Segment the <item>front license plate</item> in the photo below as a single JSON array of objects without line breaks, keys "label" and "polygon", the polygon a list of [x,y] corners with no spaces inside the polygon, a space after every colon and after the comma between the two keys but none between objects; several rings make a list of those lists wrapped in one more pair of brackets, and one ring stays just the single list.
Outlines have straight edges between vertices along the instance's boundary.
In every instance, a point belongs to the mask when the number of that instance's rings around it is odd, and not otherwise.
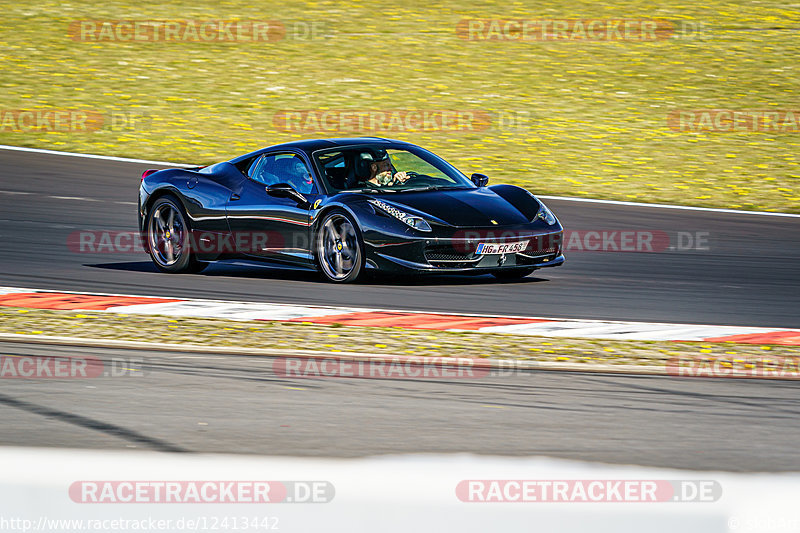
[{"label": "front license plate", "polygon": [[522,252],[526,249],[529,241],[522,241],[507,243],[479,243],[475,253],[479,255],[488,254],[505,254]]}]

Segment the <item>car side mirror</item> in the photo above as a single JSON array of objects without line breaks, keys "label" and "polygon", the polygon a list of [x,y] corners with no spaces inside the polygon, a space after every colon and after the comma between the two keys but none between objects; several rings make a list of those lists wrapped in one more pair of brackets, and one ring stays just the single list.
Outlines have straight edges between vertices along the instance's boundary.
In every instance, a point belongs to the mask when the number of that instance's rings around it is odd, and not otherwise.
[{"label": "car side mirror", "polygon": [[479,187],[485,187],[489,181],[489,177],[484,174],[478,173],[473,173],[470,178],[475,185]]},{"label": "car side mirror", "polygon": [[309,202],[304,196],[288,183],[279,183],[266,187],[266,191],[270,196],[285,198],[290,198],[295,200],[302,205],[307,205]]}]

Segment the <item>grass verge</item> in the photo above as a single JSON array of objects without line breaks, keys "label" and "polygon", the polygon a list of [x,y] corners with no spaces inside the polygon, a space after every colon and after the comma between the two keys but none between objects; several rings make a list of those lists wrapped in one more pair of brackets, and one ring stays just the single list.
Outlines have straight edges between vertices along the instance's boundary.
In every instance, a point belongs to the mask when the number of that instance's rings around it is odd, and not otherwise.
[{"label": "grass verge", "polygon": [[[685,133],[669,129],[666,116],[678,109],[787,110],[797,107],[800,10],[776,0],[753,3],[713,0],[700,3],[609,0],[601,3],[545,0],[527,8],[523,3],[469,0],[433,4],[415,1],[389,7],[355,1],[313,0],[289,3],[230,1],[99,3],[82,0],[69,3],[0,1],[0,81],[2,110],[89,109],[105,116],[103,128],[90,132],[1,127],[0,143],[43,148],[194,163],[211,163],[271,144],[308,137],[375,133],[370,131],[283,131],[272,124],[274,115],[293,110],[463,110],[489,113],[493,120],[489,130],[468,132],[396,130],[378,134],[419,143],[442,155],[466,173],[481,171],[498,181],[522,185],[537,193],[729,208],[800,212],[800,133]],[[667,19],[684,29],[667,39],[648,42],[620,41],[465,41],[454,30],[461,19]],[[280,20],[288,30],[286,38],[273,42],[198,42],[74,41],[67,34],[71,23],[82,20],[213,20]],[[296,31],[314,23],[322,30],[313,35]]]}]

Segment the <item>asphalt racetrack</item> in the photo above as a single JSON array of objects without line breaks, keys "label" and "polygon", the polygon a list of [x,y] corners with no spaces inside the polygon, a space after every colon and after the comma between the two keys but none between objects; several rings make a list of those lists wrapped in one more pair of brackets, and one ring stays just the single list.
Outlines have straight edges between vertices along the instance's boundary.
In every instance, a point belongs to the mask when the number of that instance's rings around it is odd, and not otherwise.
[{"label": "asphalt racetrack", "polygon": [[[798,453],[800,402],[797,382],[606,375],[553,372],[531,372],[457,379],[311,379],[282,377],[272,372],[273,358],[189,353],[165,353],[112,349],[92,349],[91,356],[103,359],[106,369],[135,368],[135,375],[89,379],[31,380],[5,379],[0,393],[0,418],[4,423],[0,444],[5,445],[310,456],[357,457],[378,454],[415,453],[470,453],[517,456],[545,456],[588,461],[692,469],[738,471],[797,471],[800,467]],[[86,348],[0,342],[0,351],[7,356],[85,356]]]},{"label": "asphalt racetrack", "polygon": [[[379,278],[346,287],[323,282],[313,272],[280,270],[255,263],[218,264],[197,275],[158,274],[145,253],[76,253],[67,248],[68,235],[81,230],[135,231],[137,190],[142,171],[154,165],[0,150],[0,285],[32,288],[168,296],[473,313],[793,328],[800,326],[800,218],[626,206],[552,200],[548,201],[568,231],[662,231],[671,235],[673,246],[686,247],[699,236],[705,249],[666,249],[657,253],[566,251],[567,261],[563,267],[541,270],[520,282],[498,283],[490,276],[441,276],[394,280]],[[683,242],[677,242],[677,232],[685,232]]]},{"label": "asphalt racetrack", "polygon": [[[77,380],[4,380],[0,392],[1,445],[39,446],[348,457],[376,454],[465,452],[519,456],[542,455],[583,460],[695,469],[742,471],[784,471],[800,469],[798,454],[800,399],[797,382],[654,377],[548,372],[531,372],[458,380],[414,379],[291,379],[274,375],[271,358],[90,349],[1,342],[2,356],[90,355],[103,358],[141,359],[141,375]],[[68,250],[67,236],[81,230],[134,231],[136,192],[144,164],[0,150],[0,285],[45,289],[455,312],[798,328],[800,321],[800,218],[612,205],[553,200],[548,202],[568,230],[648,230],[706,235],[708,248],[653,252],[567,252],[567,264],[514,283],[500,283],[489,277],[454,276],[395,280],[377,279],[351,286],[336,286],[322,281],[313,273],[281,270],[244,261],[213,266],[199,276],[158,274],[143,253],[83,254]]]}]

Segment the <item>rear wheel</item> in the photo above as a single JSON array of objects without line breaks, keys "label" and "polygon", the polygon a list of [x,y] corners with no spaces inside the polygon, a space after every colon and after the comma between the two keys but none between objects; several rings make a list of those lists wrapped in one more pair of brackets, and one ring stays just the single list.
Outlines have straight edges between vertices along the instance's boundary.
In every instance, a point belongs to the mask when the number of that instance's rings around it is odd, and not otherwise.
[{"label": "rear wheel", "polygon": [[184,273],[199,272],[206,267],[207,263],[197,261],[191,252],[191,228],[184,210],[178,200],[170,196],[166,196],[156,200],[148,214],[146,225],[149,253],[154,264],[160,271],[168,273]]},{"label": "rear wheel", "polygon": [[329,213],[323,218],[316,235],[316,257],[320,270],[327,279],[334,282],[343,283],[354,282],[362,272],[364,263],[363,244],[356,225],[348,213],[337,210]]},{"label": "rear wheel", "polygon": [[536,268],[527,268],[523,269],[512,269],[496,271],[492,272],[494,277],[500,280],[512,280],[524,278],[534,272]]}]

